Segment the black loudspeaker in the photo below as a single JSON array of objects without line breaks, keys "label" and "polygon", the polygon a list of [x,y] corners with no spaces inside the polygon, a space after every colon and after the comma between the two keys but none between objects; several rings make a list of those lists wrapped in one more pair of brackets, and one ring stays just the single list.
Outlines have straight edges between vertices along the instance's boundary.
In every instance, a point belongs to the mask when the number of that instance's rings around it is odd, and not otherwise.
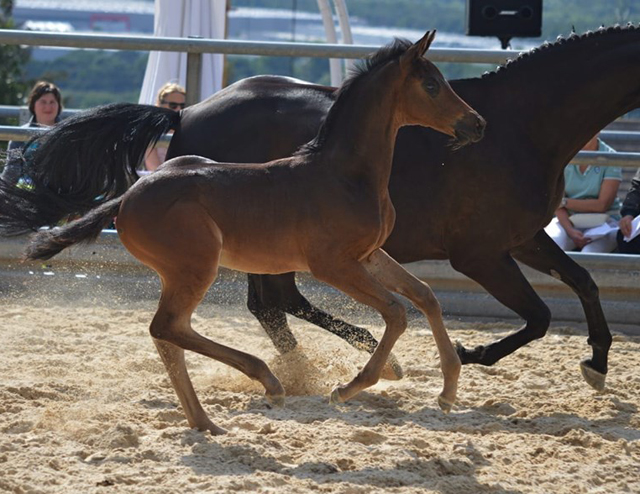
[{"label": "black loudspeaker", "polygon": [[467,21],[466,34],[472,36],[495,36],[499,38],[503,48],[507,48],[512,37],[540,37],[542,25],[542,0],[467,0],[466,7],[466,17]]}]

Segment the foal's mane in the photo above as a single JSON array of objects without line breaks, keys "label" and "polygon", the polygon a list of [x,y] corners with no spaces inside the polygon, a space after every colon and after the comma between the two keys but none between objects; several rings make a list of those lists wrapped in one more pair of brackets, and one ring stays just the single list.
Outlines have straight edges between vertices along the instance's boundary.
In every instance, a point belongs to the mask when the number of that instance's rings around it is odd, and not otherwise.
[{"label": "foal's mane", "polygon": [[321,149],[325,141],[329,131],[345,103],[351,93],[358,84],[361,81],[369,74],[390,61],[398,59],[403,54],[414,44],[408,40],[399,38],[395,38],[392,42],[379,49],[375,52],[363,60],[361,60],[350,70],[349,77],[345,80],[336,93],[336,98],[320,127],[318,133],[314,139],[300,147],[293,155],[305,155],[317,152]]},{"label": "foal's mane", "polygon": [[600,41],[611,38],[615,34],[640,33],[640,26],[636,27],[631,22],[624,27],[618,25],[607,27],[602,26],[595,31],[588,31],[580,35],[573,32],[567,37],[559,35],[555,42],[550,43],[546,41],[539,46],[528,51],[522,53],[518,56],[498,66],[496,70],[484,73],[482,76],[483,79],[506,74],[507,70],[524,68],[528,67],[531,62],[539,60],[541,56],[546,56],[553,54],[562,53],[564,49],[571,48],[586,43],[590,43]]}]

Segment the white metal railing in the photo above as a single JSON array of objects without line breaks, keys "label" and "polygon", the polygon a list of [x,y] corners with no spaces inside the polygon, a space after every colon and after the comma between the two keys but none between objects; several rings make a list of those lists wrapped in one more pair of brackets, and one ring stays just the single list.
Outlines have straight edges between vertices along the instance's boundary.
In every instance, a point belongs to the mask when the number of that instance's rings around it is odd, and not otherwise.
[{"label": "white metal railing", "polygon": [[[379,46],[367,45],[353,45],[248,41],[234,40],[218,40],[195,38],[182,38],[160,37],[37,32],[20,30],[0,30],[0,44],[35,46],[47,46],[138,51],[175,51],[187,53],[187,67],[186,82],[187,104],[194,104],[197,93],[194,89],[199,85],[202,65],[202,54],[206,53],[273,56],[336,58],[361,58],[377,50]],[[483,63],[498,64],[516,56],[520,53],[495,50],[443,49],[432,48],[430,52],[430,60],[466,63]]]},{"label": "white metal railing", "polygon": [[[640,153],[630,152],[620,152],[614,153],[587,151],[580,151],[572,161],[573,164],[586,164],[602,166],[621,167],[640,167]],[[35,128],[29,128],[10,126],[0,126],[0,140],[6,140],[25,141],[37,134],[44,132],[47,129]],[[168,146],[172,135],[165,135],[159,139],[159,146],[164,147]],[[614,133],[608,131],[602,133],[604,140],[610,141],[605,137]],[[640,143],[640,133],[624,133],[633,135]]]}]

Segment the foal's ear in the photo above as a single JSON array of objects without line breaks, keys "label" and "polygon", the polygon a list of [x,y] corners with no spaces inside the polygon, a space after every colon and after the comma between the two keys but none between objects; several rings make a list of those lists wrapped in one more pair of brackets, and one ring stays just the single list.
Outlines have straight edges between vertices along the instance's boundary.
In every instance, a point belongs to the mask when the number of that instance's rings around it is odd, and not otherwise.
[{"label": "foal's ear", "polygon": [[421,39],[415,43],[405,52],[401,58],[402,64],[410,63],[415,60],[423,56],[429,48],[435,37],[436,31],[435,30],[431,31],[427,31],[425,35]]},{"label": "foal's ear", "polygon": [[436,34],[436,30],[431,31],[427,31],[423,37],[413,45],[417,47],[418,52],[422,57],[429,48],[432,43],[434,39]]}]

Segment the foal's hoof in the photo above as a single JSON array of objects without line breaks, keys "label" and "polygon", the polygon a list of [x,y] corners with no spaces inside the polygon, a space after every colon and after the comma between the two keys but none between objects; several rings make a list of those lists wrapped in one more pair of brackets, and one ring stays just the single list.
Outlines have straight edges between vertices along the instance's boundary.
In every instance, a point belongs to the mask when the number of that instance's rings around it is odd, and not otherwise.
[{"label": "foal's hoof", "polygon": [[212,427],[208,428],[209,432],[214,436],[218,436],[227,434],[227,430],[222,428],[215,425],[212,425]]},{"label": "foal's hoof", "polygon": [[334,404],[332,405],[343,403],[345,400],[341,397],[340,392],[340,387],[335,387],[332,391],[330,395],[330,404]]},{"label": "foal's hoof", "polygon": [[454,404],[454,402],[449,400],[445,398],[441,395],[439,395],[438,398],[438,404],[442,411],[446,414],[447,414],[451,411]]},{"label": "foal's hoof", "polygon": [[604,391],[605,385],[606,374],[601,373],[597,371],[591,367],[589,359],[581,361],[580,366],[581,372],[583,377],[590,386],[596,390],[600,392]]},{"label": "foal's hoof", "polygon": [[285,403],[285,395],[283,394],[273,395],[269,395],[265,394],[265,397],[267,401],[271,406],[280,408],[284,407]]},{"label": "foal's hoof", "polygon": [[216,425],[212,422],[207,419],[202,423],[191,428],[204,432],[208,431],[214,436],[218,436],[226,434],[227,430],[220,427]]},{"label": "foal's hoof", "polygon": [[380,378],[387,380],[398,380],[402,379],[404,375],[403,370],[397,359],[392,352],[388,357],[386,362],[381,372]]}]

